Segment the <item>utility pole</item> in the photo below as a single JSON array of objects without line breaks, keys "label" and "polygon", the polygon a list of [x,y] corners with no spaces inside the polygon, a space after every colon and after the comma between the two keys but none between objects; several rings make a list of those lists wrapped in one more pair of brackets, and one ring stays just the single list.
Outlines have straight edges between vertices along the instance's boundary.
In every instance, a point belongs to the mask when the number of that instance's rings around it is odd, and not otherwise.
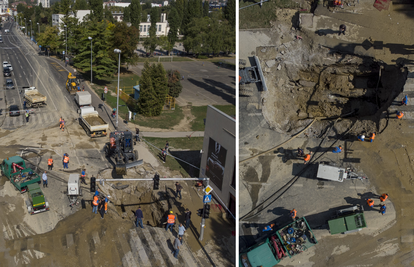
[{"label": "utility pole", "polygon": [[[200,232],[199,241],[202,241],[203,239],[205,224],[205,220],[206,202],[205,204],[203,200],[203,209],[202,216],[201,227]],[[207,185],[204,191],[205,192],[205,196],[209,195],[209,194],[212,190],[213,189],[209,190],[211,187],[209,185],[209,180],[207,177]]]}]

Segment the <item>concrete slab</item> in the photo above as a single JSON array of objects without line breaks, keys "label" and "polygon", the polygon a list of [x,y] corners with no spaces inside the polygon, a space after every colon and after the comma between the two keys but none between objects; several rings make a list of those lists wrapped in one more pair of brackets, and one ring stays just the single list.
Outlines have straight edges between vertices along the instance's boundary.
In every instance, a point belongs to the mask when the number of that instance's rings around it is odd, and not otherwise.
[{"label": "concrete slab", "polygon": [[144,229],[140,229],[145,237],[145,238],[148,243],[149,247],[154,255],[155,258],[158,266],[166,266],[166,265],[161,254],[152,237],[148,229],[146,228],[142,228]]},{"label": "concrete slab", "polygon": [[313,28],[313,16],[315,16],[311,13],[300,13],[299,16],[299,23],[300,27],[307,28]]},{"label": "concrete slab", "polygon": [[141,266],[151,266],[151,264],[140,239],[137,234],[136,229],[131,229],[130,232],[131,239],[130,240],[130,246],[133,254],[135,258],[139,261]]},{"label": "concrete slab", "polygon": [[69,248],[74,244],[73,235],[74,234],[67,234],[66,237],[67,248]]},{"label": "concrete slab", "polygon": [[92,233],[92,237],[95,245],[99,245],[100,243],[100,238],[98,232],[96,232],[96,231]]}]

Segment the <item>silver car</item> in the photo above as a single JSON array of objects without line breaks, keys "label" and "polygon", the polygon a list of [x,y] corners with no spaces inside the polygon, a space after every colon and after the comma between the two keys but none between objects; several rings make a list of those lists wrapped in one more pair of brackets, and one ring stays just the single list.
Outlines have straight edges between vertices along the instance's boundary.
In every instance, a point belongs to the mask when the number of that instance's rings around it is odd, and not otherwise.
[{"label": "silver car", "polygon": [[12,79],[6,79],[6,87],[5,85],[6,89],[12,89],[16,88],[14,86],[14,84]]}]

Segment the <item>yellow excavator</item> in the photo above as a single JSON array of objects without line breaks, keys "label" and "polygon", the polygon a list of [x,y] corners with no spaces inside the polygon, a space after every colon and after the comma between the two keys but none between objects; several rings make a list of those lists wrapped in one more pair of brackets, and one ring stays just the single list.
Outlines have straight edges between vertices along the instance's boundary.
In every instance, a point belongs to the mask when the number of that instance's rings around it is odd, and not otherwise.
[{"label": "yellow excavator", "polygon": [[69,73],[67,79],[66,84],[66,88],[71,95],[75,95],[78,90],[78,88],[79,84],[80,84],[78,79],[71,73]]}]

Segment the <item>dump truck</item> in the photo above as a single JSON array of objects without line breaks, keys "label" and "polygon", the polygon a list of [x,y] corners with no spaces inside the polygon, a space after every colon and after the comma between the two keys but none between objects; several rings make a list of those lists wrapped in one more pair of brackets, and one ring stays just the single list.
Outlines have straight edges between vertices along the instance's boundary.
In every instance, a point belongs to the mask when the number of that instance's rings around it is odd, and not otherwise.
[{"label": "dump truck", "polygon": [[39,185],[40,184],[34,183],[36,184],[31,184],[27,186],[28,190],[29,200],[26,200],[26,204],[28,212],[31,215],[50,210],[49,209],[49,204],[46,199]]},{"label": "dump truck", "polygon": [[76,76],[75,76],[71,73],[69,73],[67,79],[66,84],[66,88],[68,92],[72,95],[76,94],[77,91],[78,93],[78,89],[77,87],[79,86],[80,82],[77,78]]},{"label": "dump truck", "polygon": [[23,87],[24,91],[24,98],[26,101],[26,106],[30,108],[31,107],[38,107],[45,106],[46,104],[47,97],[40,93],[36,88],[37,87]]},{"label": "dump truck", "polygon": [[99,115],[97,111],[93,107],[89,106],[85,106],[87,107],[81,107],[79,110],[80,115],[79,120],[80,124],[87,134],[87,135],[91,137],[95,137],[106,136],[109,126]]},{"label": "dump truck", "polygon": [[79,107],[90,106],[91,106],[92,102],[91,98],[91,94],[89,92],[83,91],[77,91],[75,95],[75,101]]},{"label": "dump truck", "polygon": [[255,267],[259,266],[266,267],[273,267],[286,257],[292,257],[310,248],[318,242],[314,236],[312,231],[305,217],[303,217],[295,221],[276,231],[269,231],[267,236],[258,241],[257,243],[243,251],[240,254],[239,267]]},{"label": "dump truck", "polygon": [[14,156],[9,158],[4,159],[1,165],[1,169],[2,175],[6,176],[19,192],[23,193],[27,191],[27,186],[31,184],[40,183],[41,179],[39,175],[32,170],[31,168],[27,168],[24,159],[18,156]]},{"label": "dump truck", "polygon": [[364,215],[364,211],[362,206],[358,205],[343,209],[337,211],[335,216],[330,220],[328,221],[329,229],[331,235],[342,233],[342,234],[346,234],[356,232],[361,230],[367,226]]}]

